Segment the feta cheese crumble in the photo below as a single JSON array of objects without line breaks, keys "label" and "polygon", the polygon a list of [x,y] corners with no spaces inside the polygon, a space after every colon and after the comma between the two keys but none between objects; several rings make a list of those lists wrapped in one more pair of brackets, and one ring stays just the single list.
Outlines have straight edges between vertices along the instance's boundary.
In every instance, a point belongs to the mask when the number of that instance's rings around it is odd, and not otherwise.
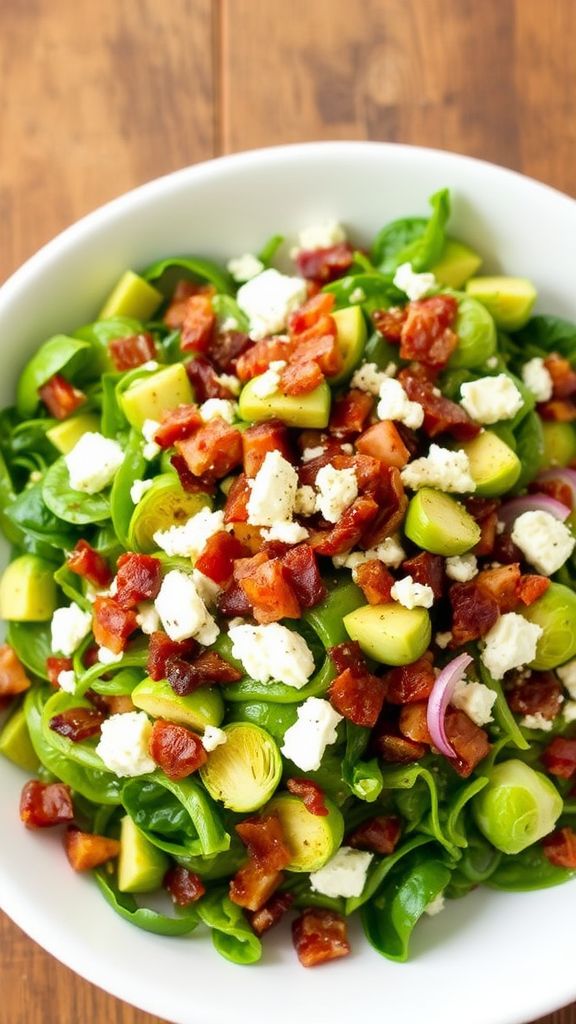
[{"label": "feta cheese crumble", "polygon": [[513,418],[523,405],[523,398],[513,381],[506,374],[502,373],[494,376],[489,376],[476,380],[463,383],[460,388],[461,396],[460,404],[472,419],[479,423],[486,424],[492,424],[502,420]]},{"label": "feta cheese crumble", "polygon": [[214,398],[210,398],[200,405],[199,411],[204,423],[216,417],[220,417],[227,422],[231,424],[235,421],[237,407],[235,403],[228,399]]},{"label": "feta cheese crumble", "polygon": [[553,724],[552,720],[546,719],[540,712],[535,714],[527,715],[521,719],[519,724],[526,729],[548,732],[552,730]]},{"label": "feta cheese crumble", "polygon": [[445,900],[444,893],[440,892],[427,906],[424,912],[429,916],[435,916],[445,909]]},{"label": "feta cheese crumble", "polygon": [[465,451],[453,451],[441,447],[433,443],[430,447],[428,455],[417,459],[407,464],[401,472],[401,477],[405,485],[414,490],[424,487],[430,487],[450,493],[464,493],[476,490],[476,484],[471,475],[469,459]]},{"label": "feta cheese crumble", "polygon": [[472,554],[465,554],[458,556],[449,556],[446,560],[446,575],[451,579],[460,582],[467,582],[473,578],[478,572],[477,558]]},{"label": "feta cheese crumble", "polygon": [[249,319],[250,336],[257,341],[280,332],[285,328],[289,314],[296,310],[307,299],[307,283],[301,278],[284,275],[271,268],[265,270],[241,286],[237,294],[237,303]]},{"label": "feta cheese crumble", "polygon": [[294,513],[306,516],[310,516],[314,514],[316,507],[316,495],[313,488],[309,485],[303,485],[297,489],[295,498]]},{"label": "feta cheese crumble", "polygon": [[307,251],[311,251],[319,249],[329,248],[335,245],[346,241],[346,235],[342,225],[332,218],[327,220],[314,224],[308,226],[300,231],[298,237],[299,249]]},{"label": "feta cheese crumble", "polygon": [[482,683],[462,679],[456,685],[450,703],[455,707],[465,712],[476,725],[482,727],[493,720],[492,710],[498,694]]},{"label": "feta cheese crumble", "polygon": [[98,649],[97,656],[99,663],[106,665],[112,665],[122,660],[123,652],[117,653],[104,646],[100,646]]},{"label": "feta cheese crumble", "polygon": [[133,483],[130,489],[130,498],[134,505],[137,505],[141,500],[144,495],[153,485],[154,480],[148,480],[137,479]]},{"label": "feta cheese crumble", "polygon": [[316,487],[318,491],[316,502],[316,508],[327,522],[337,523],[346,510],[358,496],[358,484],[354,468],[337,469],[329,464],[320,469],[316,477]]},{"label": "feta cheese crumble", "polygon": [[435,638],[435,642],[438,647],[443,650],[447,648],[453,638],[453,635],[451,631],[445,631],[436,633]]},{"label": "feta cheese crumble", "polygon": [[351,304],[358,304],[364,302],[366,299],[366,295],[363,289],[358,286],[351,291],[348,298]]},{"label": "feta cheese crumble", "polygon": [[327,746],[336,742],[337,738],[336,728],[344,718],[333,709],[329,701],[315,697],[309,697],[297,709],[298,719],[285,733],[281,753],[303,771],[314,771],[318,769]]},{"label": "feta cheese crumble", "polygon": [[68,606],[56,609],[51,620],[51,650],[62,654],[68,657],[74,653],[84,638],[90,633],[92,626],[92,615],[88,612],[83,611],[76,603],[72,603]]},{"label": "feta cheese crumble", "polygon": [[425,584],[421,584],[414,581],[412,576],[409,575],[397,581],[392,587],[390,592],[392,598],[406,608],[410,610],[418,607],[431,608],[434,601],[434,594],[432,588]]},{"label": "feta cheese crumble", "polygon": [[278,623],[255,626],[242,623],[238,625],[230,625],[229,636],[232,641],[232,656],[242,663],[247,675],[258,682],[266,683],[272,680],[278,680],[296,689],[304,687],[315,670],[313,655],[303,637],[299,634]]},{"label": "feta cheese crumble", "polygon": [[266,454],[264,461],[255,478],[250,482],[251,490],[247,505],[249,525],[273,527],[276,522],[286,522],[292,519],[298,485],[298,475],[296,469],[275,449]]},{"label": "feta cheese crumble", "polygon": [[525,619],[522,615],[514,612],[502,614],[494,625],[484,637],[485,646],[481,656],[483,663],[494,678],[498,680],[503,678],[506,672],[531,662],[535,659],[537,644],[543,633],[542,627]]},{"label": "feta cheese crumble", "polygon": [[527,388],[534,396],[538,402],[546,402],[551,399],[553,392],[553,380],[541,357],[534,357],[522,366],[522,379]]},{"label": "feta cheese crumble", "polygon": [[568,700],[564,705],[562,710],[562,714],[564,719],[567,724],[576,721],[576,700]]},{"label": "feta cheese crumble", "polygon": [[211,752],[219,746],[227,742],[227,736],[226,732],[218,727],[207,725],[205,728],[202,738],[202,744],[207,752]]},{"label": "feta cheese crumble", "polygon": [[[232,374],[222,373],[216,377],[217,381],[222,387],[227,388],[234,395],[239,395],[242,386],[239,378]],[[234,327],[225,327],[226,321],[221,326],[221,330],[232,330],[238,328],[238,323],[234,320]]]},{"label": "feta cheese crumble", "polygon": [[277,521],[272,527],[262,530],[262,536],[265,541],[276,541],[292,545],[300,543],[308,538],[309,532],[306,528],[295,522],[289,521]]},{"label": "feta cheese crumble", "polygon": [[143,634],[150,635],[160,630],[160,618],[152,602],[142,602],[137,607],[137,612],[136,621]]},{"label": "feta cheese crumble", "polygon": [[59,687],[64,691],[71,694],[75,693],[76,685],[76,678],[73,670],[62,670],[58,675],[57,680]]},{"label": "feta cheese crumble", "polygon": [[161,447],[154,440],[156,433],[160,426],[158,421],[151,419],[146,419],[143,424],[141,430],[145,443],[143,447],[143,454],[145,459],[149,461],[156,457],[161,452]]},{"label": "feta cheese crumble", "polygon": [[412,429],[417,429],[422,426],[424,418],[424,410],[422,405],[409,399],[401,383],[395,379],[387,377],[381,384],[379,389],[380,400],[377,407],[377,416],[382,420],[394,420],[402,423]]},{"label": "feta cheese crumble", "polygon": [[412,302],[421,299],[437,286],[437,282],[434,274],[429,272],[419,273],[414,271],[410,262],[407,262],[400,265],[396,270],[393,280],[393,284],[399,289],[405,293]]},{"label": "feta cheese crumble", "polygon": [[556,669],[557,674],[572,699],[576,700],[576,658],[575,658]]},{"label": "feta cheese crumble", "polygon": [[397,537],[393,536],[387,538],[374,548],[363,551],[354,551],[334,556],[332,561],[335,568],[346,568],[353,569],[366,562],[377,559],[387,567],[398,568],[406,558],[406,554]]},{"label": "feta cheese crumble", "polygon": [[222,510],[213,512],[206,506],[180,526],[172,526],[165,530],[156,531],[154,535],[154,541],[168,556],[196,559],[211,536],[225,529],[224,522],[224,514]]},{"label": "feta cheese crumble", "polygon": [[389,379],[394,377],[397,370],[397,365],[391,361],[383,371],[379,369],[376,363],[365,363],[356,370],[351,379],[350,384],[351,388],[360,390],[375,396],[379,395],[381,386]]},{"label": "feta cheese crumble", "polygon": [[247,253],[232,259],[227,263],[227,269],[235,281],[239,283],[244,283],[261,274],[264,269],[264,263],[253,254]]},{"label": "feta cheese crumble", "polygon": [[312,890],[329,897],[359,897],[363,891],[369,866],[373,858],[373,854],[342,845],[321,869],[310,873],[310,885]]},{"label": "feta cheese crumble", "polygon": [[208,611],[197,590],[192,576],[180,570],[171,570],[164,578],[158,595],[155,601],[155,607],[164,629],[172,641],[180,641],[193,637],[206,646],[214,643],[219,633],[218,626]]},{"label": "feta cheese crumble", "polygon": [[254,395],[259,398],[266,398],[272,396],[279,390],[281,373],[287,364],[285,360],[276,360],[271,362],[267,370],[254,380],[252,387]]},{"label": "feta cheese crumble", "polygon": [[70,487],[74,490],[91,495],[95,494],[109,486],[124,459],[124,452],[119,443],[96,432],[85,432],[64,459],[69,473]]},{"label": "feta cheese crumble", "polygon": [[134,777],[153,772],[157,766],[148,751],[152,728],[152,724],[145,713],[140,711],[112,715],[102,723],[100,740],[96,748],[96,752],[110,771],[121,777]]},{"label": "feta cheese crumble", "polygon": [[305,464],[322,456],[326,450],[323,445],[317,445],[317,446],[305,448],[302,452],[301,461]]},{"label": "feta cheese crumble", "polygon": [[556,572],[572,554],[576,541],[569,528],[562,522],[544,510],[532,510],[524,513],[516,518],[511,535],[513,541],[522,552],[529,563],[541,574],[549,576]]}]

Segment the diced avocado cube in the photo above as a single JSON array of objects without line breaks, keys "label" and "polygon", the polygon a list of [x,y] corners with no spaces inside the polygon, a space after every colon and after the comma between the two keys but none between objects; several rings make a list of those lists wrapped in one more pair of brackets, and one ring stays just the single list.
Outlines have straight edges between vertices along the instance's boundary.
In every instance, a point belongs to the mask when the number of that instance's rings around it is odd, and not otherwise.
[{"label": "diced avocado cube", "polygon": [[471,278],[466,285],[466,292],[485,306],[492,315],[497,326],[501,329],[507,331],[515,331],[519,329],[526,323],[530,316],[538,294],[534,286],[528,279],[515,277],[501,276]]},{"label": "diced avocado cube", "polygon": [[122,276],[108,297],[101,310],[98,319],[103,320],[119,316],[131,317],[144,322],[150,319],[163,301],[163,295],[147,281],[129,269]]},{"label": "diced avocado cube", "polygon": [[169,858],[150,842],[147,838],[138,828],[130,816],[126,816],[121,819],[120,852],[118,862],[118,887],[121,892],[130,893],[145,893],[153,891],[160,887],[169,864]]},{"label": "diced avocado cube", "polygon": [[50,620],[56,608],[57,602],[57,589],[54,580],[54,566],[35,555],[26,554],[18,557],[8,565],[0,581],[0,617],[8,621],[40,622]]},{"label": "diced avocado cube", "polygon": [[517,454],[499,437],[493,431],[486,430],[470,441],[461,444],[462,449],[468,456],[470,464],[470,472],[476,484],[475,495],[482,497],[496,497],[505,493],[511,489],[519,478],[522,466]]},{"label": "diced avocado cube", "polygon": [[9,717],[0,733],[0,753],[19,767],[30,773],[36,773],[39,765],[39,760],[33,748],[28,730],[24,708],[20,707]]},{"label": "diced avocado cube", "polygon": [[329,385],[324,381],[310,393],[298,396],[287,396],[278,391],[266,397],[261,397],[257,395],[259,377],[255,377],[244,386],[239,399],[239,411],[242,419],[253,422],[259,422],[279,417],[286,425],[294,427],[323,429],[328,425],[330,411],[331,395]]},{"label": "diced avocado cube", "polygon": [[286,793],[278,793],[265,809],[265,813],[276,814],[280,820],[285,838],[292,855],[292,860],[287,866],[287,871],[300,872],[310,872],[318,870],[328,861],[341,845],[344,833],[344,822],[341,812],[329,799],[324,799],[328,814],[323,816],[311,814],[299,797]]},{"label": "diced avocado cube", "polygon": [[360,305],[353,305],[336,311],[332,314],[337,326],[337,337],[343,360],[343,365],[339,373],[330,378],[330,384],[334,386],[346,382],[361,361],[366,343],[367,337],[366,322]]},{"label": "diced avocado cube", "polygon": [[80,438],[87,432],[100,432],[100,417],[96,414],[86,413],[63,421],[48,429],[46,435],[50,441],[61,454],[68,454],[74,447]]},{"label": "diced avocado cube", "polygon": [[155,681],[150,678],[146,678],[136,686],[131,695],[134,705],[154,718],[160,718],[185,725],[195,730],[202,730],[207,726],[219,726],[224,716],[224,704],[219,688],[201,687],[189,695],[181,696],[177,695],[166,680]]},{"label": "diced avocado cube", "polygon": [[481,256],[468,246],[454,239],[447,238],[440,259],[431,269],[438,283],[446,287],[457,289],[461,288],[469,278],[477,272],[482,262]]},{"label": "diced avocado cube", "polygon": [[449,495],[431,488],[421,488],[409,502],[404,528],[407,537],[424,550],[446,556],[461,555],[470,550],[480,540],[480,529],[472,517],[462,505]]},{"label": "diced avocado cube", "polygon": [[121,400],[123,411],[130,424],[140,430],[147,419],[160,421],[163,413],[174,409],[181,404],[191,404],[194,400],[194,394],[185,367],[181,362],[163,368],[148,376],[137,380],[123,393]]},{"label": "diced avocado cube", "polygon": [[423,608],[408,609],[397,602],[377,605],[367,605],[345,615],[344,624],[350,638],[357,641],[365,654],[384,664],[396,666],[408,664],[418,659],[428,648],[431,637],[431,624],[428,612]]}]

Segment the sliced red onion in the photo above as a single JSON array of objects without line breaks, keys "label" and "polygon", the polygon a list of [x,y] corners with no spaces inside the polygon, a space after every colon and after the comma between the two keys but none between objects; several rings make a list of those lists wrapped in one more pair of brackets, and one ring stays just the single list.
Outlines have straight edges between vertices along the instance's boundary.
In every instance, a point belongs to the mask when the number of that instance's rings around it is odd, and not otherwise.
[{"label": "sliced red onion", "polygon": [[428,701],[427,714],[427,725],[433,744],[439,752],[452,760],[458,756],[450,743],[445,732],[445,715],[456,685],[463,677],[468,667],[473,661],[471,656],[465,653],[458,656],[445,666],[436,679]]},{"label": "sliced red onion", "polygon": [[536,493],[514,498],[503,504],[498,510],[498,519],[508,527],[518,516],[530,511],[544,511],[561,521],[565,521],[571,513],[571,509],[557,500],[543,493]]},{"label": "sliced red onion", "polygon": [[545,471],[539,474],[535,483],[544,482],[551,480],[558,480],[570,488],[572,495],[572,502],[573,508],[576,508],[576,470],[568,468],[557,467]]}]

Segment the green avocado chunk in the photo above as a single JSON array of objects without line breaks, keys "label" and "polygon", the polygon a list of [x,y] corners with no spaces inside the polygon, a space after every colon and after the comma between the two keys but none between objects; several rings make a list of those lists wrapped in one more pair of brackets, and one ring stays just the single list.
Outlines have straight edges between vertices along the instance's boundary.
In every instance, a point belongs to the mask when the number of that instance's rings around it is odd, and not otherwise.
[{"label": "green avocado chunk", "polygon": [[497,327],[505,331],[516,331],[525,325],[531,314],[537,295],[534,285],[528,280],[524,278],[504,276],[474,277],[466,283],[466,293],[483,304],[490,312],[495,322]]},{"label": "green avocado chunk", "polygon": [[462,443],[461,448],[468,456],[470,464],[470,473],[476,484],[475,496],[483,497],[494,497],[504,494],[510,490],[519,478],[522,467],[520,460],[514,451],[495,433],[489,430],[485,430],[470,441]]},{"label": "green avocado chunk", "polygon": [[480,538],[480,529],[472,517],[460,503],[446,493],[429,488],[421,488],[409,502],[404,528],[407,537],[426,551],[446,556],[461,555],[473,548]]},{"label": "green avocado chunk", "polygon": [[300,872],[310,872],[318,870],[332,857],[342,843],[344,831],[344,820],[340,811],[329,799],[325,798],[325,805],[329,813],[324,816],[315,815],[310,812],[299,797],[286,793],[278,793],[266,807],[266,813],[278,815],[287,844],[292,854],[292,859],[287,866],[287,871]]},{"label": "green avocado chunk", "polygon": [[150,319],[164,299],[163,295],[147,281],[132,271],[128,269],[121,277],[108,297],[101,310],[98,319],[103,320],[119,316],[131,317],[144,322]]},{"label": "green avocado chunk", "polygon": [[56,608],[57,602],[57,589],[54,580],[54,565],[35,555],[27,554],[18,557],[7,566],[0,581],[0,617],[8,621],[41,622],[50,620]]},{"label": "green avocado chunk", "polygon": [[160,887],[169,864],[169,859],[165,854],[154,846],[138,828],[131,817],[127,815],[121,819],[120,850],[118,862],[118,887],[121,892],[128,893],[145,893],[153,891]]},{"label": "green avocado chunk", "polygon": [[130,424],[140,430],[147,419],[160,421],[162,413],[173,410],[182,404],[191,404],[194,400],[194,394],[183,363],[175,363],[143,378],[138,379],[122,394],[121,401],[123,411]]},{"label": "green avocado chunk", "polygon": [[255,377],[244,386],[239,399],[239,411],[242,419],[254,422],[260,422],[279,417],[286,425],[294,427],[323,429],[328,425],[330,412],[331,394],[329,385],[324,381],[310,393],[298,396],[285,395],[278,391],[265,397],[261,397],[257,394],[260,377]]},{"label": "green avocado chunk", "polygon": [[80,438],[87,432],[100,432],[100,418],[97,414],[85,413],[58,423],[46,431],[46,436],[60,453],[64,455],[69,453],[73,449]]},{"label": "green avocado chunk", "polygon": [[337,386],[348,380],[362,359],[367,338],[366,322],[360,304],[336,310],[332,315],[337,327],[337,337],[343,360],[343,367],[338,373],[330,378],[330,385]]},{"label": "green avocado chunk", "polygon": [[441,256],[437,263],[430,268],[438,283],[446,287],[457,289],[461,288],[470,277],[475,274],[481,265],[482,259],[479,254],[468,246],[454,239],[447,238]]},{"label": "green avocado chunk", "polygon": [[37,773],[39,761],[31,742],[28,730],[24,708],[20,706],[9,718],[4,725],[0,733],[0,754],[24,770],[30,773]]},{"label": "green avocado chunk", "polygon": [[224,716],[224,703],[219,689],[214,687],[201,687],[190,694],[181,696],[175,693],[167,680],[156,681],[147,677],[135,687],[131,694],[134,705],[154,718],[160,718],[185,725],[195,730],[202,730],[207,726],[219,726]]},{"label": "green avocado chunk", "polygon": [[344,625],[351,639],[357,641],[365,654],[384,664],[397,666],[408,664],[418,659],[428,648],[431,637],[431,623],[427,610],[421,607],[409,609],[396,602],[378,605],[366,605],[346,615],[344,619]]}]

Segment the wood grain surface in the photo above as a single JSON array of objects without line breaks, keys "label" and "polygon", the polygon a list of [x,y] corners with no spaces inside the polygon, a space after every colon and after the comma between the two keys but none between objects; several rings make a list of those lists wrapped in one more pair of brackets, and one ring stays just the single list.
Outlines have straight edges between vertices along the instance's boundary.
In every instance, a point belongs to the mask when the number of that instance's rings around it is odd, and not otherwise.
[{"label": "wood grain surface", "polygon": [[[0,0],[0,225],[0,281],[57,232],[99,204],[155,176],[218,154],[264,145],[316,139],[372,139],[413,143],[458,151],[513,167],[576,196],[576,5],[573,0],[363,0],[362,5],[345,0],[203,0]],[[0,914],[0,1024],[151,1024],[155,1019],[115,1001],[61,967]],[[575,1005],[545,1018],[547,1024],[576,1024]]]}]

